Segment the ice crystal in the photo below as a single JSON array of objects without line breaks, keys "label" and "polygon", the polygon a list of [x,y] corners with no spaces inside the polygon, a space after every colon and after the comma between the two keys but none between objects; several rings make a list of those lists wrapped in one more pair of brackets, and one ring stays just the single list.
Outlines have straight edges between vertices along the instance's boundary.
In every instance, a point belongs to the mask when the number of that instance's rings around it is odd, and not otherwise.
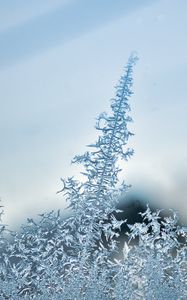
[{"label": "ice crystal", "polygon": [[[116,207],[121,195],[127,190],[127,186],[123,183],[119,186],[118,175],[120,171],[119,165],[119,159],[127,159],[133,154],[133,150],[127,147],[128,138],[132,135],[127,126],[132,120],[129,114],[130,110],[129,99],[132,94],[132,72],[137,59],[136,55],[131,55],[127,64],[124,74],[117,85],[115,97],[111,102],[111,114],[103,113],[99,115],[95,126],[98,133],[98,137],[95,143],[89,145],[89,151],[81,155],[75,156],[72,163],[83,164],[85,180],[81,183],[73,177],[66,179],[62,179],[63,186],[60,192],[64,192],[69,207],[72,211],[72,215],[68,219],[63,218],[60,211],[41,214],[38,223],[32,219],[27,219],[27,223],[22,226],[19,232],[9,232],[4,224],[0,224],[0,299],[30,299],[87,300],[91,299],[100,300],[144,299],[148,300],[187,299],[187,229],[179,225],[177,212],[171,211],[168,216],[163,218],[160,210],[152,212],[148,206],[145,212],[141,213],[142,222],[129,225],[128,220],[120,220],[117,216],[119,211]],[[124,243],[123,249],[120,251],[119,242],[120,230],[125,222],[128,227],[128,239]]]}]

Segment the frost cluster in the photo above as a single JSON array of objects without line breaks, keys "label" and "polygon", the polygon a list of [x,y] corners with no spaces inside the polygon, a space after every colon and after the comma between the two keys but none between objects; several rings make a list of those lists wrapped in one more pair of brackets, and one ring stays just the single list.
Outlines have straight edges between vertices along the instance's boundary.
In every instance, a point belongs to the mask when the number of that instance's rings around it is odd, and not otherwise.
[{"label": "frost cluster", "polygon": [[[72,211],[71,217],[63,220],[60,211],[42,214],[38,222],[28,219],[26,224],[22,226],[20,232],[10,232],[1,222],[0,229],[0,299],[13,300],[22,299],[55,300],[116,300],[137,300],[141,299],[152,300],[183,300],[187,299],[187,228],[178,225],[178,215],[172,210],[168,216],[161,218],[161,211],[152,212],[148,206],[145,212],[141,213],[142,223],[128,224],[128,220],[119,220],[117,205],[120,198],[127,191],[127,186],[123,183],[119,185],[118,175],[120,171],[118,164],[121,159],[127,160],[134,152],[127,147],[128,138],[133,134],[126,127],[132,120],[128,114],[130,110],[129,99],[132,94],[132,71],[138,57],[132,55],[129,59],[125,71],[116,88],[116,95],[111,101],[111,114],[101,113],[97,119],[96,128],[99,133],[96,142],[88,146],[90,150],[82,155],[75,156],[73,163],[83,164],[85,180],[80,182],[71,177],[66,180],[62,179],[63,187],[60,192],[65,193],[69,207]],[[127,233],[128,237],[121,252],[119,245],[119,238],[121,227],[125,221],[129,229]]]}]

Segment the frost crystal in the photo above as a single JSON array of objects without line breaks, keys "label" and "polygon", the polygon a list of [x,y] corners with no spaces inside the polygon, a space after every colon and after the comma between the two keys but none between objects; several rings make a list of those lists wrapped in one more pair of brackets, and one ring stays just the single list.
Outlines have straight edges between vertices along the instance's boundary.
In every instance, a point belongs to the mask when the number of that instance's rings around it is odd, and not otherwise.
[{"label": "frost crystal", "polygon": [[[125,69],[125,74],[121,77],[116,89],[116,94],[111,103],[111,114],[101,113],[97,119],[96,128],[99,134],[95,143],[89,145],[89,150],[85,154],[74,156],[73,163],[83,164],[85,180],[81,183],[73,177],[66,180],[62,179],[63,186],[61,192],[65,194],[69,206],[72,210],[72,216],[64,220],[60,211],[47,213],[40,215],[40,221],[36,222],[32,219],[27,219],[27,223],[23,225],[19,233],[9,232],[4,224],[0,224],[0,299],[13,300],[22,299],[87,300],[91,299],[100,300],[146,299],[151,300],[187,299],[187,229],[178,225],[178,216],[174,211],[170,211],[170,215],[166,217],[161,217],[161,211],[152,212],[149,207],[142,215],[142,223],[129,224],[127,220],[119,220],[117,216],[119,211],[116,207],[120,197],[127,190],[127,186],[123,183],[119,186],[118,175],[121,170],[118,165],[119,159],[127,159],[133,154],[133,150],[127,147],[127,142],[132,133],[128,130],[127,126],[132,120],[128,114],[130,110],[129,99],[132,94],[132,71],[137,59],[136,55],[131,55]],[[128,237],[121,251],[119,245],[119,238],[122,227],[125,222],[130,230],[126,233]]]}]

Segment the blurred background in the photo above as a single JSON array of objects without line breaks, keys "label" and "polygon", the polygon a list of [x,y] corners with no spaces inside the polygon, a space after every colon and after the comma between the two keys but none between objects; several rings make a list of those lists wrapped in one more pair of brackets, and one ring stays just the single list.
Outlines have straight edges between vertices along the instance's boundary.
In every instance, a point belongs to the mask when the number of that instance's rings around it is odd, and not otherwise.
[{"label": "blurred background", "polygon": [[120,179],[133,186],[128,195],[128,201],[142,201],[158,208],[173,208],[179,210],[183,221],[187,221],[187,103],[186,99],[187,73],[187,2],[183,0],[151,0],[134,1],[122,0],[115,1],[109,0],[35,0],[31,1],[19,0],[0,1],[0,96],[1,106],[0,129],[0,195],[5,212],[3,220],[11,228],[19,227],[26,218],[57,208],[65,208],[66,204],[62,194],[55,194],[61,187],[60,178],[74,175],[79,179],[79,167],[72,166],[70,163],[75,154],[82,154],[86,150],[85,146],[96,139],[96,133],[94,129],[95,119],[100,112],[109,110],[109,99],[114,96],[114,88],[132,51],[136,50],[140,59],[135,69],[134,76],[134,94],[131,100],[132,115],[134,122],[129,128],[135,133],[129,144],[135,151],[134,157],[124,165]]}]

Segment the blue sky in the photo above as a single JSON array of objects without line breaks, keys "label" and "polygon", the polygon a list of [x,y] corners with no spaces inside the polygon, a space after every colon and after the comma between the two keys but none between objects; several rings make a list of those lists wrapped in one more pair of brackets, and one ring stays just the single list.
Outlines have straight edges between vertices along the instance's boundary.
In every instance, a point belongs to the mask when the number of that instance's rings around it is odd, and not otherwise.
[{"label": "blue sky", "polygon": [[0,95],[1,107],[0,130],[1,140],[0,155],[1,159],[0,194],[5,210],[4,220],[10,225],[19,224],[25,218],[50,209],[64,207],[65,203],[62,195],[55,195],[56,191],[61,187],[59,178],[78,174],[80,168],[71,166],[70,162],[74,155],[85,151],[85,145],[95,140],[94,122],[96,115],[109,108],[109,100],[114,94],[114,87],[132,50],[136,50],[140,58],[135,70],[134,95],[131,102],[133,122],[131,129],[135,134],[131,142],[136,154],[125,166],[121,178],[133,185],[133,190],[146,195],[158,204],[179,209],[185,219],[187,214],[186,196],[187,178],[187,144],[186,133],[187,123],[186,114],[187,110],[186,97],[187,47],[187,21],[186,16],[187,4],[185,0],[132,1],[106,1],[66,0],[0,1]]}]

